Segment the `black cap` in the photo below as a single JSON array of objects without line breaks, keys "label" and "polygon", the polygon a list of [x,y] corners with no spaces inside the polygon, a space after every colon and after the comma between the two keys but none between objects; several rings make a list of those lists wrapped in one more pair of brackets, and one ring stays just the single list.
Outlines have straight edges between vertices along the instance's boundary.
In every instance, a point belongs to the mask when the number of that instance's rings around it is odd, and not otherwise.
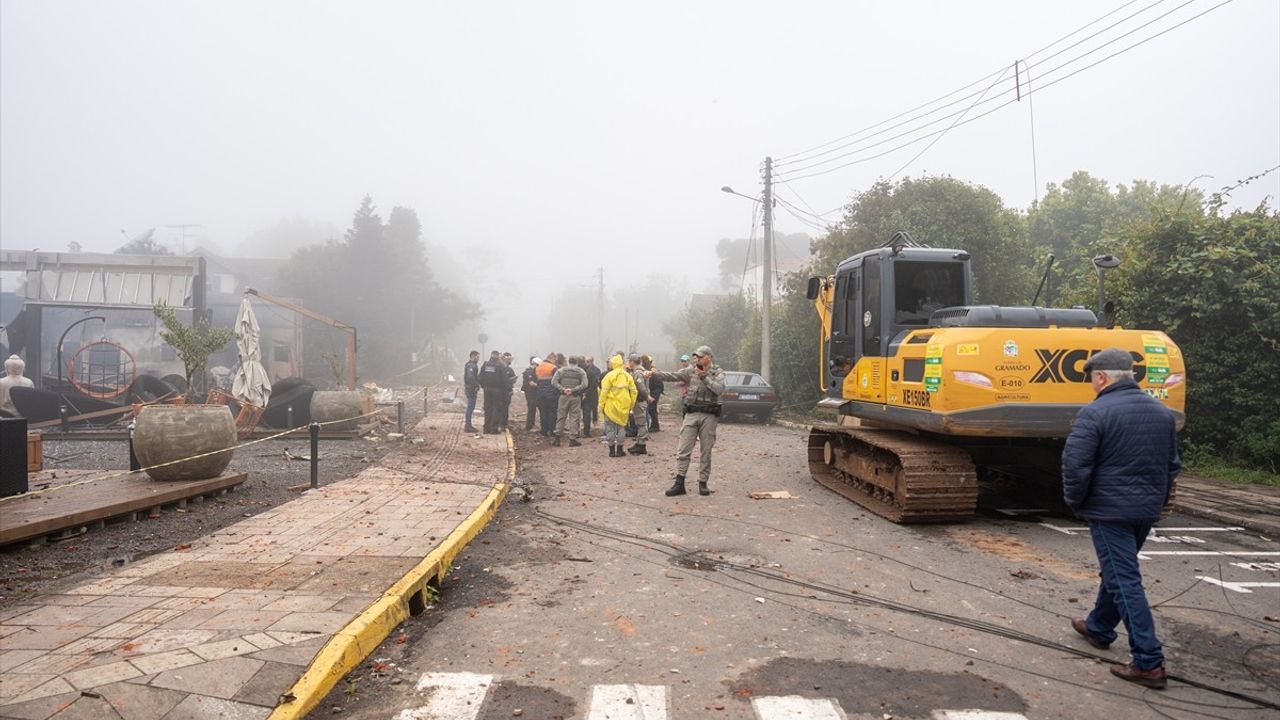
[{"label": "black cap", "polygon": [[1133,359],[1128,351],[1113,347],[1101,351],[1093,355],[1085,364],[1083,369],[1086,373],[1099,370],[1132,371],[1133,367]]}]

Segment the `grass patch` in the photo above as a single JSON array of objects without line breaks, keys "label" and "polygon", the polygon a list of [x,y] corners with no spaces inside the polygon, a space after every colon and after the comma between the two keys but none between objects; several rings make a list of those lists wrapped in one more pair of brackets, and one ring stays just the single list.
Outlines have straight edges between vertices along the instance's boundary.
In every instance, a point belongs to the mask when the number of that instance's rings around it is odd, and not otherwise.
[{"label": "grass patch", "polygon": [[1280,474],[1259,469],[1243,467],[1214,456],[1203,454],[1196,454],[1184,459],[1184,470],[1191,474],[1211,478],[1246,484],[1268,485],[1280,487]]}]

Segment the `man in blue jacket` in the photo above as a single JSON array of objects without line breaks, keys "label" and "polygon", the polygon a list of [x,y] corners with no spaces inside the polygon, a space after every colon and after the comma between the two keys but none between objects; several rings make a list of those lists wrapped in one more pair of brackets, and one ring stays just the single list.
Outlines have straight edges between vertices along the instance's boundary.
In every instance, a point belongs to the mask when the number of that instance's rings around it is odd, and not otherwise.
[{"label": "man in blue jacket", "polygon": [[1083,366],[1098,397],[1078,413],[1063,451],[1062,466],[1065,503],[1080,517],[1087,520],[1100,567],[1101,581],[1094,609],[1086,619],[1072,619],[1072,628],[1094,647],[1105,650],[1118,637],[1115,628],[1122,620],[1128,633],[1132,662],[1111,665],[1112,675],[1149,687],[1163,690],[1167,682],[1161,643],[1156,637],[1152,613],[1145,595],[1137,556],[1154,523],[1159,520],[1180,467],[1173,412],[1146,394],[1135,384],[1131,354],[1118,348],[1110,348],[1094,355]]}]

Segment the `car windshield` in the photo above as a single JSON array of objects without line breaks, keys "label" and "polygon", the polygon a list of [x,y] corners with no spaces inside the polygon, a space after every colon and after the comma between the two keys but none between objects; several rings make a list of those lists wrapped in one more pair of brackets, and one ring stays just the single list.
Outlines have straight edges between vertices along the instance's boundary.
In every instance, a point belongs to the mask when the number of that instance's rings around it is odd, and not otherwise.
[{"label": "car windshield", "polygon": [[763,377],[755,373],[727,372],[725,382],[726,386],[743,387],[755,387],[766,388],[770,387]]}]

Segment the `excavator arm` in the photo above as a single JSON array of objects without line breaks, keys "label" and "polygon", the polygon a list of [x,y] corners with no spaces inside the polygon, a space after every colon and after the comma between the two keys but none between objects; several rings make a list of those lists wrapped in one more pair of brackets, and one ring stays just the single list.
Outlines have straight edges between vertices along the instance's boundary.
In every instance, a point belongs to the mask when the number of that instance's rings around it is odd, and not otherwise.
[{"label": "excavator arm", "polygon": [[246,288],[244,293],[292,311],[298,314],[325,324],[347,333],[346,344],[346,365],[347,385],[350,390],[356,390],[356,365],[357,331],[355,327],[271,294],[252,288]]}]

